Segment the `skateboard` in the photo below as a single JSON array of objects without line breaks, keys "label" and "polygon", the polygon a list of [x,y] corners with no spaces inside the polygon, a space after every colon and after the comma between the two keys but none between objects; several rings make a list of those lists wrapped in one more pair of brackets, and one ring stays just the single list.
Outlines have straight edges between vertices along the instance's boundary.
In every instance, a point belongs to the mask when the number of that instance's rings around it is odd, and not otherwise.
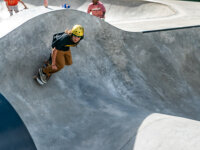
[{"label": "skateboard", "polygon": [[33,78],[39,85],[43,85],[47,83],[42,82],[41,77],[40,79],[39,69],[41,68],[39,68],[37,73],[33,76]]},{"label": "skateboard", "polygon": [[[39,85],[43,85],[47,83],[44,83],[41,79],[39,72],[39,69],[45,68],[52,63],[51,57],[51,53],[50,56],[48,60],[44,62],[42,67],[37,70],[37,72],[33,77],[33,78]],[[49,76],[48,79],[50,78]]]}]

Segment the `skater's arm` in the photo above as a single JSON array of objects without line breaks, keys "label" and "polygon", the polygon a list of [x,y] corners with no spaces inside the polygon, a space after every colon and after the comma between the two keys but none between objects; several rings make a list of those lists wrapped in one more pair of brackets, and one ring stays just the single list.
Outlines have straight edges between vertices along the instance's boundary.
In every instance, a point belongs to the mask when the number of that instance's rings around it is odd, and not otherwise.
[{"label": "skater's arm", "polygon": [[55,48],[53,48],[52,51],[52,66],[56,66],[56,61],[57,51],[59,51]]},{"label": "skater's arm", "polygon": [[24,7],[25,9],[29,9],[28,8],[22,0],[18,1],[21,2],[21,3]]}]

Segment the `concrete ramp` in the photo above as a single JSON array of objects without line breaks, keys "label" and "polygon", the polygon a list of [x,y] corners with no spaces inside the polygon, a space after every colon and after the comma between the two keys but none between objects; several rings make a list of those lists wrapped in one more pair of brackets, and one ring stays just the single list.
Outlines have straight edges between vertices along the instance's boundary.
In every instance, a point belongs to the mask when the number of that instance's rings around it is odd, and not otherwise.
[{"label": "concrete ramp", "polygon": [[199,150],[200,130],[200,122],[198,121],[191,120],[178,117],[156,114],[152,114],[145,119],[139,129],[137,134],[135,143],[134,150],[154,150],[158,149],[163,150],[168,150],[170,149],[175,150],[179,149],[186,150]]},{"label": "concrete ramp", "polygon": [[[114,87],[113,82],[119,82],[114,69],[111,73],[111,67],[115,65],[109,59],[105,52],[105,48],[101,48],[102,43],[108,39],[101,35],[107,31],[106,26],[110,26],[97,18],[80,12],[63,10],[42,15],[30,20],[13,31],[0,39],[2,46],[0,50],[2,53],[0,56],[1,61],[0,66],[1,71],[0,78],[3,79],[0,85],[1,92],[8,98],[23,120],[31,134],[36,145],[37,149],[47,150],[64,149],[88,149],[102,149],[102,143],[105,149],[115,149],[122,148],[128,144],[132,147],[134,139],[133,137],[137,130],[134,126],[138,126],[145,116],[146,112],[138,108],[132,109],[133,107],[123,101],[122,95],[114,89],[108,92],[110,88]],[[67,27],[71,28],[76,23],[81,24],[85,27],[86,33],[85,40],[77,49],[73,49],[73,67],[67,67],[51,79],[47,86],[41,87],[36,84],[32,78],[38,68],[49,55],[50,51],[50,45],[53,33],[63,31]],[[93,27],[87,25],[89,20],[94,22],[98,25]],[[142,116],[137,119],[130,121],[130,117],[137,116]],[[54,24],[58,18],[62,18],[59,24]],[[115,77],[116,81],[111,81],[112,77]],[[118,30],[113,30],[119,35]],[[80,16],[80,19],[74,16]],[[101,27],[105,24],[105,28]],[[99,38],[94,41],[97,36]],[[128,120],[131,123],[127,124]]]},{"label": "concrete ramp", "polygon": [[[38,150],[121,150],[133,150],[135,139],[138,129],[145,118],[153,113],[162,113],[200,120],[199,100],[200,94],[200,83],[199,79],[200,71],[200,53],[198,44],[200,37],[200,33],[199,28],[190,28],[175,30],[145,33],[134,33],[122,31],[95,17],[73,10],[58,10],[41,15],[30,20],[25,23],[0,39],[0,77],[1,81],[0,86],[0,92],[7,97],[26,125],[33,139]],[[70,28],[75,24],[82,24],[85,28],[85,38],[76,49],[72,47],[73,65],[65,68],[53,76],[47,85],[43,87],[38,86],[33,80],[32,76],[42,64],[44,60],[48,58],[53,34],[57,32],[63,32],[66,28]]]}]

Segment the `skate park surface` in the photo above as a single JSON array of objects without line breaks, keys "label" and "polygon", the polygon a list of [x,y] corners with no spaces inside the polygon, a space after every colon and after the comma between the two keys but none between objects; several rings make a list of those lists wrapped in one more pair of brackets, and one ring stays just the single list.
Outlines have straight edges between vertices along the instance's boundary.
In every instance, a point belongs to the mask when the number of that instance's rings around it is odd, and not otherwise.
[{"label": "skate park surface", "polygon": [[[14,108],[25,124],[38,150],[124,150],[175,150],[179,149],[190,150],[199,150],[200,118],[200,89],[200,83],[199,79],[200,71],[200,47],[198,43],[200,38],[199,21],[199,3],[178,1],[138,1],[134,4],[129,1],[125,1],[128,6],[134,5],[136,11],[132,16],[128,16],[130,20],[123,20],[123,14],[118,14],[119,18],[113,18],[115,13],[120,12],[120,5],[122,1],[112,1],[111,7],[109,1],[103,1],[111,8],[105,21],[87,14],[83,10],[89,1],[73,1],[74,9],[60,9],[56,0],[47,10],[36,1],[32,2],[24,0],[31,8],[0,22],[1,29],[0,36],[0,71],[0,91]],[[43,87],[37,85],[32,78],[36,71],[49,56],[52,37],[53,33],[62,32],[67,28],[71,28],[75,24],[82,24],[85,29],[85,37],[76,48],[72,48],[73,66],[67,66],[61,71],[52,76],[51,80]],[[162,8],[165,13],[160,15]],[[123,25],[121,29],[117,24]],[[129,13],[134,10],[130,9]]]}]

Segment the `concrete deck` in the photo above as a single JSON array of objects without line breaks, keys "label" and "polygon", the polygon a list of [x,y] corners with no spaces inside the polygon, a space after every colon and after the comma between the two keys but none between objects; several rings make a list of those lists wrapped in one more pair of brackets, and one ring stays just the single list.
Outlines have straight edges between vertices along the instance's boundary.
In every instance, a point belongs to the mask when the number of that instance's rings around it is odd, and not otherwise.
[{"label": "concrete deck", "polygon": [[[159,30],[171,28],[181,28],[191,26],[198,26],[200,23],[200,3],[196,2],[192,2],[172,0],[148,0],[144,1],[140,0],[124,0],[126,1],[118,0],[113,1],[107,0],[101,0],[105,5],[107,12],[105,21],[113,25],[118,28],[126,31],[137,32],[150,31],[155,30]],[[92,1],[88,0],[82,0],[70,1],[68,0],[67,3],[71,5],[71,9],[76,9],[85,12],[87,11],[88,4]],[[31,1],[29,0],[24,0],[30,9],[39,6],[43,5],[42,1],[38,0]],[[55,9],[55,6],[61,9],[61,5],[65,2],[62,0],[49,0],[50,9],[53,5]],[[8,13],[1,1],[2,8],[4,8],[0,10],[0,21],[5,18],[9,18]],[[22,12],[23,10],[22,5],[19,5]]]}]

